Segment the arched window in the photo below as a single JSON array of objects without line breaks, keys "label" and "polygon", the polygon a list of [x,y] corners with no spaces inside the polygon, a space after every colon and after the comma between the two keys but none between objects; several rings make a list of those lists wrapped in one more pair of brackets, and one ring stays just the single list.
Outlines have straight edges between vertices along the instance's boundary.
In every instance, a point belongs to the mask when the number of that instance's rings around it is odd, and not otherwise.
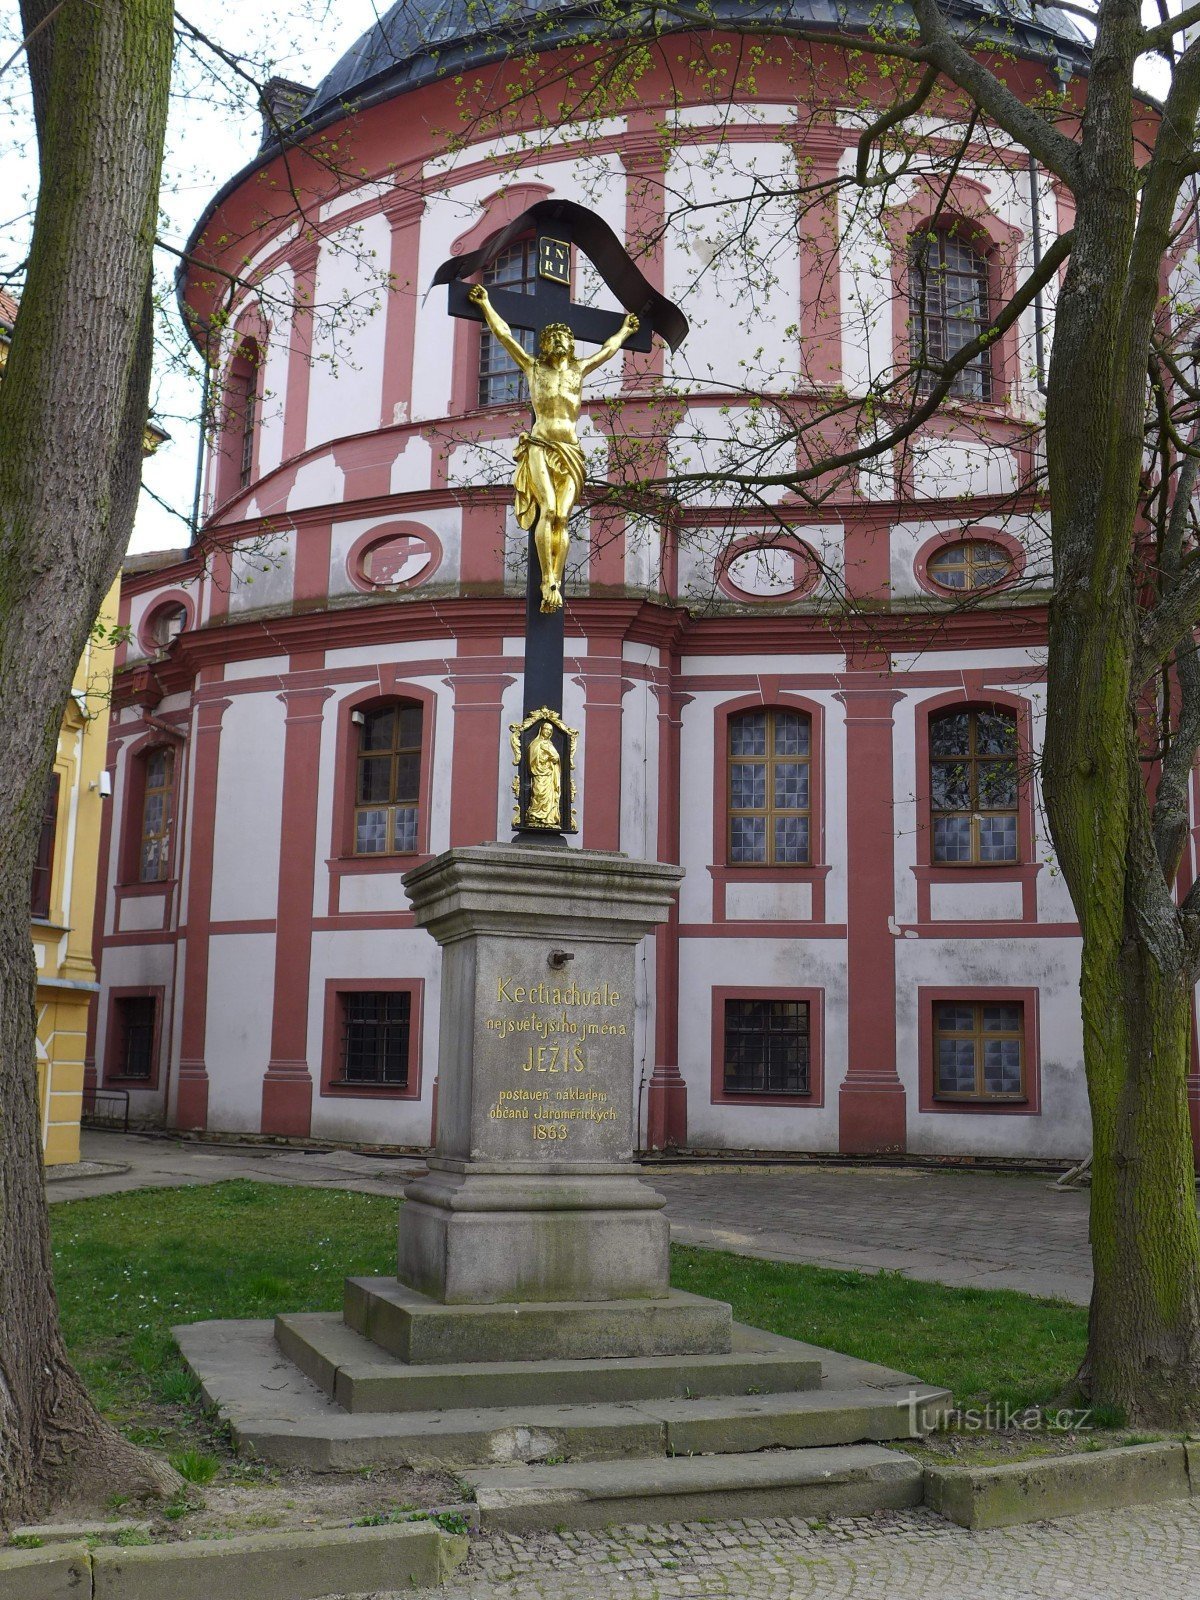
[{"label": "arched window", "polygon": [[143,788],[138,878],[143,882],[161,882],[169,876],[171,840],[174,804],[175,754],[173,747],[163,745],[149,750],[143,757]]},{"label": "arched window", "polygon": [[238,341],[225,378],[216,489],[216,498],[219,504],[248,486],[253,476],[255,435],[258,417],[259,383],[261,355],[258,343],[253,337],[245,336]]},{"label": "arched window", "polygon": [[728,718],[728,862],[732,865],[758,864],[803,865],[811,861],[811,781],[812,735],[810,716],[802,711],[763,708],[744,711]]},{"label": "arched window", "polygon": [[932,717],[929,728],[931,805],[933,836],[932,859],[935,864],[987,865],[1016,863],[1019,859],[1017,733],[1016,717],[1005,709],[953,709]]},{"label": "arched window", "polygon": [[1002,583],[1012,572],[1013,562],[1007,551],[992,541],[966,540],[948,544],[930,557],[926,565],[926,574],[931,581],[948,590],[967,592],[984,590]]},{"label": "arched window", "polygon": [[[481,407],[518,403],[528,400],[528,387],[516,363],[485,327],[480,335],[478,402]],[[483,284],[532,295],[537,285],[537,240],[528,239],[516,242],[502,253],[481,275]],[[530,353],[534,353],[536,336],[532,330],[513,329],[514,338]]]},{"label": "arched window", "polygon": [[354,854],[360,855],[411,854],[417,851],[423,727],[423,711],[421,705],[401,700],[379,708],[352,714],[358,729],[355,782]]},{"label": "arched window", "polygon": [[[988,261],[981,252],[951,231],[922,231],[909,240],[910,355],[919,369],[919,388],[930,389],[936,378],[925,368],[945,362],[982,333],[989,321]],[[991,357],[985,348],[956,375],[948,392],[955,398],[985,401],[992,397]]]}]

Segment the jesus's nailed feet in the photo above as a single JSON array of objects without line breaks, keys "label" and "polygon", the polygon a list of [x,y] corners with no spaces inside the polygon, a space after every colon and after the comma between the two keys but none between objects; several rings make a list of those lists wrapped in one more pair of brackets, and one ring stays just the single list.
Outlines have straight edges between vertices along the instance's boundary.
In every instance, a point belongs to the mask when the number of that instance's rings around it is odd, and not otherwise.
[{"label": "jesus's nailed feet", "polygon": [[561,609],[563,603],[561,589],[557,582],[551,581],[541,584],[541,604],[540,609],[542,613],[553,613]]}]

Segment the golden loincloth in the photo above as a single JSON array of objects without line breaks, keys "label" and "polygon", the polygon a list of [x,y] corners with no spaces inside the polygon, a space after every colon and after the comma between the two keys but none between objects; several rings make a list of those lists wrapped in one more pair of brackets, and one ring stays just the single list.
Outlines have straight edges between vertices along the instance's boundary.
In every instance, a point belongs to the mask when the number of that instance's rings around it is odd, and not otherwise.
[{"label": "golden loincloth", "polygon": [[586,464],[582,449],[577,442],[550,441],[524,434],[518,439],[515,451],[516,470],[514,475],[515,509],[518,526],[527,530],[533,527],[540,506],[535,495],[528,457],[531,448],[541,448],[545,453],[550,476],[555,480],[569,479],[574,483],[576,500],[582,491],[585,480]]}]

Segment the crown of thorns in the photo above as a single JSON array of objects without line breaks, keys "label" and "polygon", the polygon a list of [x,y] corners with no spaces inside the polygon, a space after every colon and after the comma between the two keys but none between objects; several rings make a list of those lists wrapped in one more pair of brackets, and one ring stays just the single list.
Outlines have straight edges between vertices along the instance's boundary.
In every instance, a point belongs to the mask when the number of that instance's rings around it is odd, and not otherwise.
[{"label": "crown of thorns", "polygon": [[556,322],[547,325],[543,328],[539,336],[539,345],[545,345],[555,334],[563,334],[573,341],[573,330],[566,323]]}]

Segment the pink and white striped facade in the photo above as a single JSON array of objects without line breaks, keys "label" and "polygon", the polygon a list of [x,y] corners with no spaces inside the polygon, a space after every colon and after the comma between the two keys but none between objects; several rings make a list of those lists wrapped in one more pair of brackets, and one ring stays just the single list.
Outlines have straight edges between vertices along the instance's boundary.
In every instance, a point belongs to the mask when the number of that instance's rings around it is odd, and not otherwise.
[{"label": "pink and white striped facade", "polygon": [[[852,170],[857,125],[833,112],[814,123],[782,67],[759,72],[754,102],[673,106],[651,74],[630,109],[517,156],[520,140],[484,139],[447,155],[440,137],[453,92],[436,82],[373,105],[353,119],[354,187],[310,171],[320,227],[297,230],[284,198],[251,175],[225,195],[205,233],[218,265],[251,258],[215,368],[223,379],[246,337],[260,352],[250,483],[242,489],[228,438],[209,460],[206,493],[208,551],[126,574],[121,617],[130,626],[110,744],[115,789],[106,853],[95,1065],[100,1082],[122,1082],[113,1039],[114,996],[152,993],[162,1006],[152,1080],[130,1087],[134,1115],[179,1126],[424,1147],[435,1115],[439,955],[408,913],[400,875],[430,852],[510,836],[508,725],[521,715],[522,551],[504,485],[522,410],[477,406],[478,330],[422,294],[437,266],[543,196],[581,201],[636,245],[686,194],[735,200],[749,171],[782,185],[800,170]],[[1030,775],[1022,788],[1019,862],[966,868],[932,864],[927,738],[930,715],[953,705],[1008,708],[1035,762],[1042,727],[1048,562],[1044,516],[1024,493],[1035,392],[1031,312],[997,352],[992,401],[947,409],[905,456],[869,467],[814,510],[775,492],[785,534],[763,514],[697,501],[665,530],[614,517],[579,520],[568,577],[566,721],[582,730],[578,844],[685,866],[677,917],[642,947],[637,1001],[640,1123],[648,1147],[1022,1157],[1079,1157],[1090,1148],[1078,1005],[1079,935]],[[863,388],[904,343],[903,244],[928,200],[916,179],[871,224],[798,225],[781,199],[757,223],[778,241],[761,273],[713,209],[677,217],[643,270],[690,315],[693,333],[677,355],[628,356],[595,375],[582,431],[598,478],[615,425],[681,466],[730,459],[759,421],[745,391],[821,397],[835,384]],[[812,862],[802,866],[729,866],[725,850],[728,717],[750,707],[801,708],[812,718]],[[396,696],[425,709],[417,857],[353,855],[354,712]],[[1001,1104],[939,1100],[932,1087],[932,1006],[954,998],[1019,1000],[1024,1020],[1025,1095]],[[732,1096],[722,1091],[720,1006],[731,995],[808,999],[813,1069],[807,1096]],[[1033,194],[1044,244],[1058,233],[1066,210],[1051,181],[982,147],[955,180],[999,276],[1030,262]],[[336,995],[355,988],[409,992],[416,1040],[405,1089],[335,1087]],[[1020,585],[964,611],[927,577],[928,556],[967,527],[1010,551]],[[165,742],[175,750],[175,824],[166,879],[137,882],[142,757]],[[663,376],[689,391],[686,420],[667,419],[649,384]],[[218,280],[195,269],[185,285],[189,305],[208,316]],[[154,614],[168,604],[186,608],[186,628],[163,650]],[[758,272],[752,306],[737,286]],[[602,296],[581,269],[575,291]]]}]

